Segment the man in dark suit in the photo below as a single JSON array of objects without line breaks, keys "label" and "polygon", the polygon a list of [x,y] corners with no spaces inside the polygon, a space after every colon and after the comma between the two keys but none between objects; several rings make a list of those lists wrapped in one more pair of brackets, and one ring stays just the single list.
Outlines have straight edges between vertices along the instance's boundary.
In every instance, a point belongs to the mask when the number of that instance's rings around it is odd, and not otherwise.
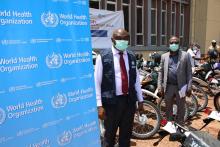
[{"label": "man in dark suit", "polygon": [[141,89],[139,76],[136,65],[136,60],[135,56],[132,52],[127,50],[129,41],[129,35],[127,31],[123,29],[118,29],[113,32],[112,39],[112,49],[106,49],[101,51],[96,60],[95,75],[96,93],[98,109],[99,118],[104,120],[105,133],[104,136],[104,147],[112,147],[114,146],[117,129],[119,128],[119,147],[130,147],[130,137],[131,139],[133,121],[136,108],[136,101],[139,100],[139,109],[142,110],[143,108],[142,102],[143,100]]},{"label": "man in dark suit", "polygon": [[185,96],[190,96],[191,92],[192,80],[192,68],[190,60],[190,55],[187,53],[179,49],[179,38],[178,38],[174,36],[170,38],[169,43],[169,52],[166,53],[162,55],[161,60],[160,69],[158,77],[158,88],[159,94],[160,94],[165,97],[166,110],[166,114],[168,122],[170,124],[173,120],[173,109],[174,99],[176,100],[177,108],[177,123],[184,125],[185,103]]}]

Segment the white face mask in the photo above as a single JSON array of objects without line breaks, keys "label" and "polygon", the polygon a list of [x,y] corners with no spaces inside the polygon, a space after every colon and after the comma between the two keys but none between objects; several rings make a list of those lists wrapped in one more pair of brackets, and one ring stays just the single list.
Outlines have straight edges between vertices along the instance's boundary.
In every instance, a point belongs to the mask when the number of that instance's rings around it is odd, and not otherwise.
[{"label": "white face mask", "polygon": [[115,44],[116,42],[115,46],[117,49],[121,51],[125,51],[128,47],[128,41],[126,40],[115,40]]}]

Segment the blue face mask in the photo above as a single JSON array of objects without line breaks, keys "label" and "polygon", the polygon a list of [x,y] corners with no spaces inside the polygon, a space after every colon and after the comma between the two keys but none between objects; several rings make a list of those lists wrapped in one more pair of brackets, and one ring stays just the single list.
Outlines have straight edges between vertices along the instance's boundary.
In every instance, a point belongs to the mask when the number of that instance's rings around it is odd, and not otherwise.
[{"label": "blue face mask", "polygon": [[116,48],[121,51],[125,51],[128,47],[128,41],[126,40],[115,40],[116,44],[115,45]]},{"label": "blue face mask", "polygon": [[174,52],[176,52],[179,48],[179,44],[176,44],[174,43],[169,45],[169,49]]}]

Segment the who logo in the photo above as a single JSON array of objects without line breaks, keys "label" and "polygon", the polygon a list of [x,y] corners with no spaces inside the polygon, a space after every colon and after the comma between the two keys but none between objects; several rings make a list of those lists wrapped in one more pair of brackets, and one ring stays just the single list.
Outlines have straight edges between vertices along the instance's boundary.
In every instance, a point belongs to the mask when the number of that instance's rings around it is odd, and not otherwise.
[{"label": "who logo", "polygon": [[57,141],[60,146],[63,146],[69,144],[72,140],[72,135],[71,131],[64,131],[59,137],[58,135]]},{"label": "who logo", "polygon": [[6,114],[4,110],[1,108],[0,109],[0,125],[4,123],[6,118]]},{"label": "who logo", "polygon": [[67,96],[64,94],[62,94],[58,93],[57,95],[52,97],[51,103],[54,109],[55,108],[60,108],[65,107],[65,106],[67,103]]},{"label": "who logo", "polygon": [[46,13],[42,13],[41,17],[41,21],[44,26],[47,27],[56,27],[58,25],[59,21],[58,15],[55,13],[51,13],[50,11]]},{"label": "who logo", "polygon": [[62,66],[63,62],[63,60],[61,54],[57,54],[53,53],[52,55],[47,55],[46,58],[46,65],[50,68],[60,68]]}]

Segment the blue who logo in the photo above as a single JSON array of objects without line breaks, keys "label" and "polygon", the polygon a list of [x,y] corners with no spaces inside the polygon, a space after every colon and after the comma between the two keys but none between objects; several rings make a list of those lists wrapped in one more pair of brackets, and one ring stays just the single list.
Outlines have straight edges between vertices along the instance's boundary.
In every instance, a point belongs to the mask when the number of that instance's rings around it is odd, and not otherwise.
[{"label": "blue who logo", "polygon": [[49,68],[60,68],[62,66],[63,62],[62,56],[59,54],[52,53],[54,54],[46,56],[46,63]]},{"label": "blue who logo", "polygon": [[61,146],[62,146],[66,145],[70,143],[72,139],[72,135],[71,131],[64,131],[57,139],[58,144]]},{"label": "blue who logo", "polygon": [[51,103],[54,109],[55,108],[60,108],[65,107],[65,106],[67,103],[67,98],[65,94],[62,94],[58,93],[57,95],[52,97]]},{"label": "blue who logo", "polygon": [[5,119],[6,119],[6,115],[4,110],[1,108],[0,109],[0,124],[4,123]]},{"label": "blue who logo", "polygon": [[55,13],[47,12],[49,13],[42,13],[41,17],[41,21],[44,26],[47,27],[56,27],[58,25],[59,21],[58,15]]}]

